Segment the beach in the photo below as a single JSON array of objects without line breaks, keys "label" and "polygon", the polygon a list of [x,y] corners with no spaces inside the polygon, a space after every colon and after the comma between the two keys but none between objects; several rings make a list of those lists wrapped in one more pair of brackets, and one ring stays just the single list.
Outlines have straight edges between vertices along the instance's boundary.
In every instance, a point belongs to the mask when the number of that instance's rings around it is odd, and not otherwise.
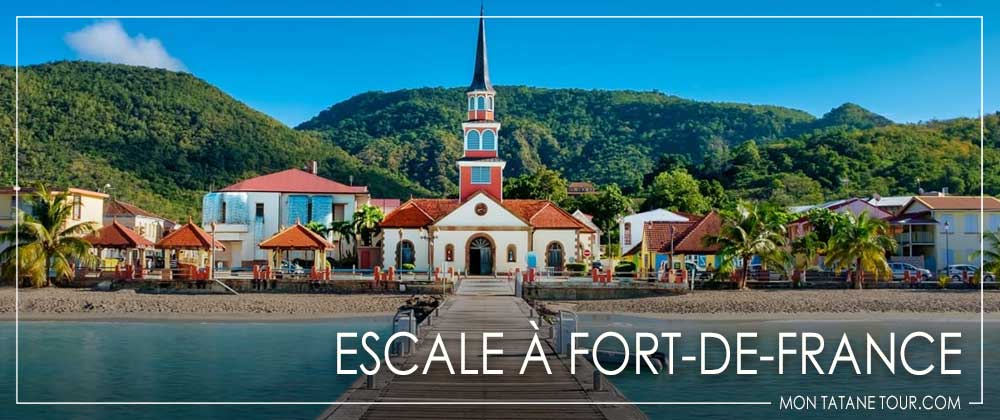
[{"label": "beach", "polygon": [[[579,312],[628,314],[683,319],[794,319],[805,317],[812,319],[889,319],[938,318],[979,319],[980,293],[976,291],[889,289],[853,290],[772,290],[716,291],[705,290],[683,295],[617,300],[557,302],[556,306],[573,309]],[[991,290],[983,293],[983,306],[986,318],[1000,318],[1000,291]]]},{"label": "beach", "polygon": [[[268,321],[321,319],[351,316],[395,313],[396,309],[404,303],[408,296],[398,295],[385,295],[277,294],[207,295],[157,294],[137,293],[128,289],[112,292],[99,292],[86,289],[64,289],[51,287],[42,289],[19,289],[20,319],[25,320],[198,320],[221,321]],[[0,288],[0,319],[14,320],[15,288]]]},{"label": "beach", "polygon": [[[807,316],[812,319],[899,319],[940,317],[978,319],[980,294],[975,291],[955,291],[879,289],[875,290],[794,290],[699,291],[684,295],[612,300],[545,302],[552,308],[565,308],[584,313],[615,313],[681,319],[793,319]],[[132,291],[99,292],[83,289],[46,288],[42,289],[20,289],[20,318],[24,320],[141,320],[273,321],[320,319],[377,314],[392,314],[409,296],[362,294],[339,295],[329,294],[281,294],[261,293],[234,295],[145,294]],[[0,293],[0,320],[14,320],[14,288],[1,288]],[[986,291],[984,297],[985,317],[1000,319],[1000,291]]]}]

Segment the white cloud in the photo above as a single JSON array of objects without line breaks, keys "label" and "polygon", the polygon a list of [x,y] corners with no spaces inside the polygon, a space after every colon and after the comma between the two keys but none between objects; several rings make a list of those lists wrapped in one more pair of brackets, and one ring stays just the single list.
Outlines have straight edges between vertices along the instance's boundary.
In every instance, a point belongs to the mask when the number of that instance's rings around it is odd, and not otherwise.
[{"label": "white cloud", "polygon": [[141,34],[131,37],[123,28],[119,21],[102,21],[86,27],[78,31],[69,33],[65,37],[65,41],[81,58],[85,59],[156,68],[161,68],[178,71],[186,69],[181,61],[169,55],[159,40],[155,38],[147,38]]}]

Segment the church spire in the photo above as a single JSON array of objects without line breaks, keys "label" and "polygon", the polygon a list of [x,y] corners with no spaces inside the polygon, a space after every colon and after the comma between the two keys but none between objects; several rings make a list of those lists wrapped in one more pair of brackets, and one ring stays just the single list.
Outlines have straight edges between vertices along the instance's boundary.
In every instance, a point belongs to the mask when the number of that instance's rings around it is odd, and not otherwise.
[{"label": "church spire", "polygon": [[477,45],[473,78],[468,90],[471,91],[494,91],[489,79],[485,28],[484,7],[481,2],[481,7]]}]

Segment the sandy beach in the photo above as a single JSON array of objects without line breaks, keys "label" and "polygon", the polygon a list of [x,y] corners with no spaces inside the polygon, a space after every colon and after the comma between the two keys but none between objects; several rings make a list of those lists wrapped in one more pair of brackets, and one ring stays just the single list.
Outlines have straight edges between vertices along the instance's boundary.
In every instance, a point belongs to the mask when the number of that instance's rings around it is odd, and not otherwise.
[{"label": "sandy beach", "polygon": [[[579,312],[628,314],[681,319],[794,319],[807,316],[811,319],[872,319],[921,318],[978,319],[981,295],[976,291],[959,291],[878,289],[874,290],[758,290],[732,291],[698,291],[684,295],[618,300],[558,302]],[[1000,291],[986,291],[983,298],[986,318],[1000,319]]]},{"label": "sandy beach", "polygon": [[[679,319],[795,319],[805,317],[812,319],[894,319],[921,318],[978,319],[979,293],[971,291],[899,290],[787,290],[697,291],[686,295],[617,300],[552,302],[547,305],[572,309],[582,313],[610,313]],[[24,320],[195,320],[218,321],[271,321],[319,319],[393,313],[408,297],[391,295],[267,294],[219,295],[164,295],[136,293],[132,291],[98,292],[82,289],[20,289],[20,317]],[[14,320],[14,288],[1,288],[0,293],[0,320]],[[984,300],[987,318],[1000,319],[1000,291],[986,291]]]},{"label": "sandy beach", "polygon": [[[20,289],[20,320],[163,320],[268,321],[319,319],[376,314],[392,314],[406,300],[407,296],[381,295],[272,294],[214,295],[164,295],[136,293],[129,290],[110,292],[97,292],[84,289],[69,289],[48,288],[44,289]],[[2,288],[0,292],[0,320],[14,320],[15,288]]]}]

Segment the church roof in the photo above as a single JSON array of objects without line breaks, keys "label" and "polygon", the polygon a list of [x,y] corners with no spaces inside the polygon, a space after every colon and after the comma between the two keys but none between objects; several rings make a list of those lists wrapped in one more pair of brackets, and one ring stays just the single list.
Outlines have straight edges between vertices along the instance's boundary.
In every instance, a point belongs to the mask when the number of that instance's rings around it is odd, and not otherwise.
[{"label": "church roof", "polygon": [[494,90],[490,81],[489,76],[487,55],[485,26],[484,11],[481,7],[481,15],[479,23],[479,27],[473,78],[468,90],[471,91],[486,91],[493,92]]},{"label": "church roof", "polygon": [[102,248],[120,249],[143,248],[152,248],[154,244],[131,229],[113,220],[112,224],[105,226],[83,238],[95,247]]},{"label": "church roof", "polygon": [[[533,227],[537,229],[577,229],[589,233],[595,232],[591,228],[560,208],[554,203],[548,200],[516,199],[496,200],[500,205],[521,219],[526,221]],[[385,217],[381,224],[382,228],[419,228],[431,225],[461,206],[464,203],[457,199],[411,199]]]},{"label": "church roof", "polygon": [[267,249],[324,250],[334,248],[334,245],[317,233],[307,228],[299,223],[296,223],[260,243],[258,248]]},{"label": "church roof", "polygon": [[368,193],[367,186],[350,186],[324,178],[304,170],[294,168],[249,179],[236,183],[219,190],[221,192],[272,192],[295,193],[331,194],[343,194]]}]

